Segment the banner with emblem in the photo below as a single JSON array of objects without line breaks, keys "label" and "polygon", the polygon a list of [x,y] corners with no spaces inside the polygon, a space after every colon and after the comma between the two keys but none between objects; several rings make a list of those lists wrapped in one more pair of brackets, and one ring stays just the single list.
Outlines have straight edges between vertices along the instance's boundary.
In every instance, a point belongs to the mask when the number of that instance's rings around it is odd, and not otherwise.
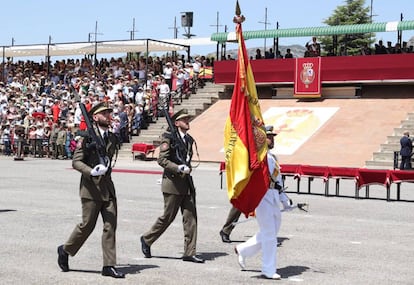
[{"label": "banner with emblem", "polygon": [[321,97],[321,76],[320,72],[321,68],[321,57],[307,57],[305,58],[296,58],[295,72],[294,93],[294,97],[309,98],[314,98]]},{"label": "banner with emblem", "polygon": [[236,16],[233,21],[236,23],[236,31],[238,42],[238,57],[237,61],[235,81],[229,115],[226,122],[224,133],[224,140],[226,171],[227,189],[230,202],[243,213],[247,216],[251,212],[253,212],[260,202],[267,190],[269,185],[269,177],[267,161],[267,153],[266,134],[258,98],[254,77],[247,53],[243,36],[241,24],[245,18],[240,13],[240,9],[237,1],[236,12]]}]

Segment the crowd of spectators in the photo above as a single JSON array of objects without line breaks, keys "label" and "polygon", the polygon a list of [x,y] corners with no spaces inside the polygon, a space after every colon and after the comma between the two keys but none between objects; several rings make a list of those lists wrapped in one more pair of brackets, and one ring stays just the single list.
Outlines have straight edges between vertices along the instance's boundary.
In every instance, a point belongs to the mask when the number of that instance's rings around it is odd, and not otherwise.
[{"label": "crowd of spectators", "polygon": [[[413,53],[414,49],[412,45],[409,46],[407,41],[402,42],[402,46],[397,42],[393,47],[392,42],[388,41],[386,47],[380,39],[374,46],[373,48],[366,44],[363,45],[360,50],[360,55],[392,54]],[[327,50],[325,54],[321,50],[321,44],[318,42],[316,37],[312,37],[312,40],[306,43],[305,46],[306,49],[302,57],[316,57],[325,55],[326,56],[336,56],[334,55],[344,56],[348,55],[345,46],[341,46],[337,54],[334,53],[333,48]],[[250,57],[251,60],[266,59],[273,59],[288,58],[299,57],[293,55],[290,48],[286,48],[286,53],[283,57],[279,49],[274,53],[272,48],[268,49],[263,56],[261,49],[256,49],[255,57]]]},{"label": "crowd of spectators", "polygon": [[119,136],[121,143],[128,143],[132,135],[139,135],[141,129],[156,121],[160,115],[159,97],[161,84],[168,81],[167,101],[172,104],[172,94],[185,94],[191,92],[192,69],[211,65],[211,61],[202,56],[186,61],[184,56],[174,57],[168,55],[161,57],[139,57],[135,59],[115,58],[99,60],[95,66],[90,58],[59,60],[49,65],[43,62],[9,60],[3,65],[0,86],[0,140],[1,152],[6,155],[16,155],[18,141],[24,141],[24,153],[36,156],[43,156],[58,159],[70,159],[72,155],[81,131],[86,128],[78,100],[89,110],[100,101],[108,101],[113,108],[112,131]]},{"label": "crowd of spectators", "polygon": [[374,49],[370,48],[368,45],[364,45],[364,46],[361,50],[361,55],[383,54],[396,54],[409,53],[414,53],[413,46],[408,46],[408,42],[404,41],[401,47],[400,43],[396,43],[393,47],[391,41],[387,41],[387,46],[384,46],[383,42],[384,41],[380,40],[374,45]]}]

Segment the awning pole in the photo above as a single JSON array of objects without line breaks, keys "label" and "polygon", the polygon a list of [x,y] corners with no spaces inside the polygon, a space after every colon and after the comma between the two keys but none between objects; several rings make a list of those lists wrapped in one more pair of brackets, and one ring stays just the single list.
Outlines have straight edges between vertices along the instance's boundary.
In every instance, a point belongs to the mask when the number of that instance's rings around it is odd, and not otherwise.
[{"label": "awning pole", "polygon": [[2,80],[4,84],[5,82],[5,46],[3,46],[2,62]]},{"label": "awning pole", "polygon": [[148,65],[149,49],[148,47],[149,43],[147,38],[146,43],[146,55],[145,59],[146,57],[145,73],[145,81],[144,83],[146,88],[150,87],[148,85],[147,87],[148,76],[147,78],[148,74]]}]

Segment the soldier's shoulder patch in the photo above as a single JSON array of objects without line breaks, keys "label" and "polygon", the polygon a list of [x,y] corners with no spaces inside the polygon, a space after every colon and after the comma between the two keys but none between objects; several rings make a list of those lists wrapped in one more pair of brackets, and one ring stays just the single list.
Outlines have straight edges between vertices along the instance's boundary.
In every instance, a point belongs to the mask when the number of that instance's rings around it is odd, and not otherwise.
[{"label": "soldier's shoulder patch", "polygon": [[169,149],[169,144],[166,142],[165,142],[160,145],[160,149],[161,151],[165,151]]}]

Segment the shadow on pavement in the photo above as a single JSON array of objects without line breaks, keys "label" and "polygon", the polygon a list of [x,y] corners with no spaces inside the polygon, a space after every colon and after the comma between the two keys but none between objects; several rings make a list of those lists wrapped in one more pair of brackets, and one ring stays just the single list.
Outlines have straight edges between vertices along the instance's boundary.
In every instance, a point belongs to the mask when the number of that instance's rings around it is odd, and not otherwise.
[{"label": "shadow on pavement", "polygon": [[280,268],[277,270],[278,274],[280,274],[282,278],[287,278],[300,275],[310,269],[309,267],[303,266],[286,266],[288,267]]},{"label": "shadow on pavement", "polygon": [[5,212],[9,212],[16,211],[18,210],[10,209],[0,209],[0,213]]}]

